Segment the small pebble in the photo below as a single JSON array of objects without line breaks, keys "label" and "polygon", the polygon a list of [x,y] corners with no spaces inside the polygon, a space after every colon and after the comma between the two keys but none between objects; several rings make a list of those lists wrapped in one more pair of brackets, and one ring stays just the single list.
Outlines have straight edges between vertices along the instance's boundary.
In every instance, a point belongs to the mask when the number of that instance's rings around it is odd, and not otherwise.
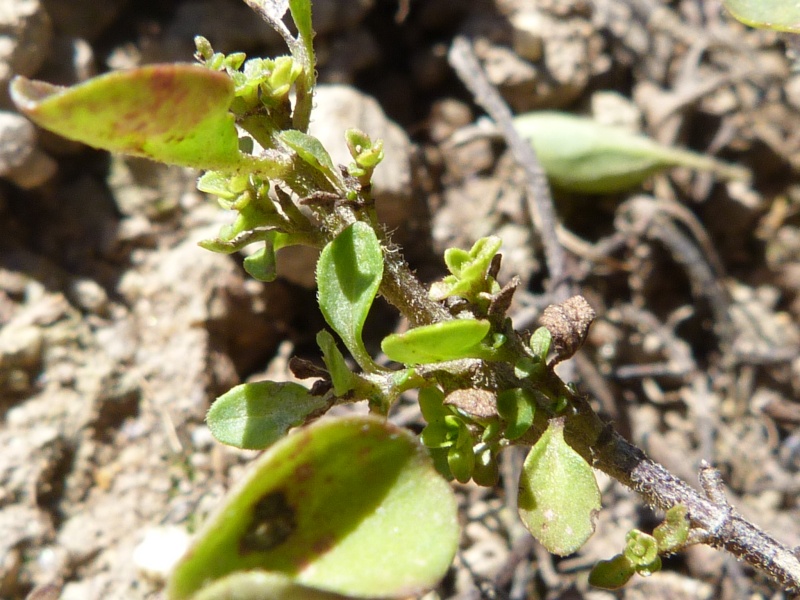
[{"label": "small pebble", "polygon": [[162,526],[149,529],[145,534],[144,538],[133,551],[133,562],[139,572],[144,576],[157,581],[165,581],[174,566],[187,550],[190,542],[190,536],[183,528],[175,526]]}]

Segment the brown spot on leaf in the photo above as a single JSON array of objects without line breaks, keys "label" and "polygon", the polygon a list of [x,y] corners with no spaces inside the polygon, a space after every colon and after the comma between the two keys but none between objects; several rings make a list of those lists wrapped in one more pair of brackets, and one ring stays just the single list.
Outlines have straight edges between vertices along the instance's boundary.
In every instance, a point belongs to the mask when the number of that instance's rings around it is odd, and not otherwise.
[{"label": "brown spot on leaf", "polygon": [[257,501],[253,507],[251,523],[239,542],[239,550],[242,555],[253,552],[265,552],[273,549],[286,541],[296,529],[295,511],[288,502],[285,492],[280,490],[270,492]]},{"label": "brown spot on leaf", "polygon": [[301,483],[309,479],[313,476],[314,472],[314,467],[309,463],[304,463],[297,466],[294,474],[297,482]]}]

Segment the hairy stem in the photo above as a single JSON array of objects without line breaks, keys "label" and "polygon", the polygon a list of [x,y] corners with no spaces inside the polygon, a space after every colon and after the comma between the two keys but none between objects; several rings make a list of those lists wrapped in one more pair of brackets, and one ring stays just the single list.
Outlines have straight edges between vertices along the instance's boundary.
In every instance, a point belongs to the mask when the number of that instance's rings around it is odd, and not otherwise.
[{"label": "hairy stem", "polygon": [[408,265],[396,246],[390,244],[384,250],[384,274],[380,289],[381,295],[394,306],[408,319],[412,326],[419,326],[451,319],[451,315],[441,304],[430,299],[427,291],[411,271]]}]

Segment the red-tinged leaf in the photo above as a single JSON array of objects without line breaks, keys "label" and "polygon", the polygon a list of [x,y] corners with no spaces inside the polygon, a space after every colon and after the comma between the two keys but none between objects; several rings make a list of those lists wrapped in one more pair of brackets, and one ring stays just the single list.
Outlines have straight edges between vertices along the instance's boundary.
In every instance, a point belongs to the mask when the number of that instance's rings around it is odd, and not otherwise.
[{"label": "red-tinged leaf", "polygon": [[109,73],[68,88],[59,87],[21,77],[15,78],[11,86],[12,98],[21,112],[42,127],[70,139],[114,152],[143,157],[166,163],[205,169],[230,169],[242,163],[233,116],[228,110],[234,91],[233,83],[226,74],[190,64],[162,64]]}]

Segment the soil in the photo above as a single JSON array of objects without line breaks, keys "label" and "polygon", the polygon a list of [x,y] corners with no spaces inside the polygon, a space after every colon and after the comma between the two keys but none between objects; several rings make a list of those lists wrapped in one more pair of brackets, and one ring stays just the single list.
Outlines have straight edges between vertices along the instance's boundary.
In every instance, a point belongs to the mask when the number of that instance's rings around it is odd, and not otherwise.
[{"label": "soil", "polygon": [[[493,233],[504,238],[502,280],[522,277],[511,313],[518,328],[532,328],[544,306],[547,277],[540,237],[528,213],[523,176],[500,139],[472,127],[482,114],[447,63],[447,49],[457,33],[471,37],[491,79],[516,113],[546,108],[590,115],[751,169],[752,182],[725,182],[687,169],[668,170],[629,192],[599,197],[555,192],[570,273],[598,315],[581,352],[561,367],[631,441],[693,485],[701,458],[720,468],[733,506],[790,547],[800,546],[800,85],[797,65],[780,34],[747,29],[732,20],[715,0],[594,0],[371,2],[316,2],[319,77],[355,112],[316,121],[322,136],[361,119],[368,133],[391,140],[383,182],[375,187],[383,215],[425,281],[442,275],[441,251]],[[211,254],[196,245],[229,218],[193,187],[197,173],[94,151],[40,131],[23,147],[5,141],[4,154],[40,160],[0,180],[0,599],[24,598],[34,588],[68,600],[161,598],[164,573],[187,536],[239,478],[254,454],[220,446],[203,423],[213,398],[245,379],[288,378],[289,356],[315,357],[314,334],[325,325],[314,304],[313,254],[285,256],[281,279],[266,286],[245,276],[240,257]],[[666,559],[663,571],[612,593],[589,588],[586,574],[595,562],[620,552],[631,527],[650,531],[660,519],[620,485],[601,477],[604,506],[595,536],[576,555],[557,559],[535,545],[503,501],[514,482],[492,489],[458,485],[464,526],[461,550],[448,577],[426,599],[786,598],[790,596],[743,564],[703,546]],[[280,40],[238,0],[107,0],[103,1],[6,0],[0,29],[12,45],[0,59],[2,84],[16,73],[64,84],[113,68],[160,61],[191,60],[194,34],[203,34],[219,51],[263,56],[281,54]],[[387,306],[377,306],[369,324],[373,344],[400,323]],[[411,407],[394,417],[408,425],[421,422]],[[513,473],[521,457],[509,452],[503,473]],[[0,109],[15,119],[13,104],[0,93]]]}]

